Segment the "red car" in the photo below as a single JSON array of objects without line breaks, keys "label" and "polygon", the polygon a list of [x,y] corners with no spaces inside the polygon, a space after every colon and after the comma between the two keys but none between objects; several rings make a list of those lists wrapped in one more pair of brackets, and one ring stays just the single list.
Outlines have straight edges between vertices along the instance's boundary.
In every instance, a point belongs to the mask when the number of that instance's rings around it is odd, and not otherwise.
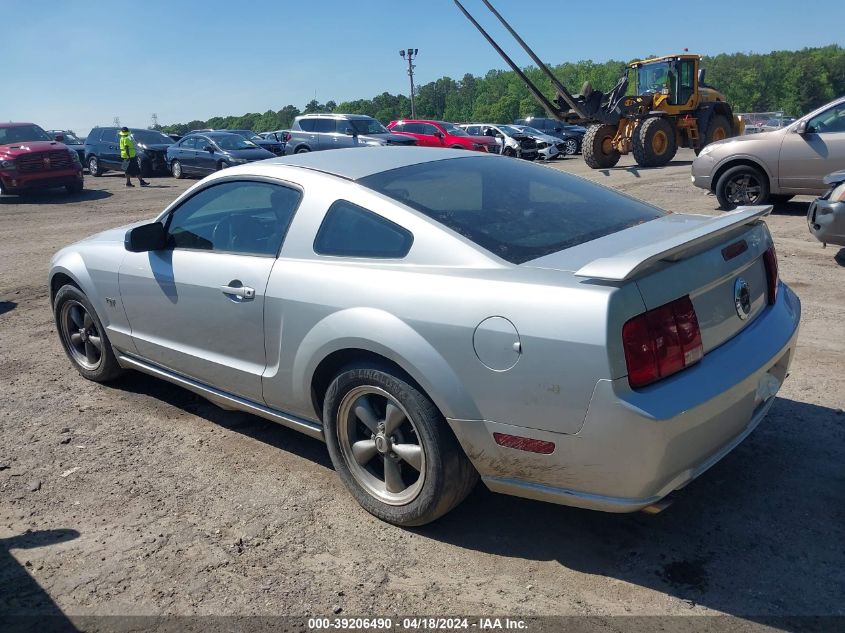
[{"label": "red car", "polygon": [[498,145],[493,137],[471,136],[464,130],[448,122],[428,120],[404,119],[392,122],[386,127],[392,132],[410,136],[416,139],[419,146],[442,147],[460,149],[466,149],[494,153],[498,153]]},{"label": "red car", "polygon": [[52,139],[41,127],[31,123],[0,123],[0,194],[12,194],[34,189],[60,187],[65,187],[69,194],[83,191],[82,167],[77,152],[60,142],[61,136]]}]

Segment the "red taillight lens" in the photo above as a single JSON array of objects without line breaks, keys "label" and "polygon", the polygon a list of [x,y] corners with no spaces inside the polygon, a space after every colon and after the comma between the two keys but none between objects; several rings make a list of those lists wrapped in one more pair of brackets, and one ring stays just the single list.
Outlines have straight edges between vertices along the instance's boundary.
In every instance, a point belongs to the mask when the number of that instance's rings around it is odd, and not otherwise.
[{"label": "red taillight lens", "polygon": [[283,140],[286,142],[290,141],[291,137],[291,135],[289,132],[285,132],[284,134],[283,132]]},{"label": "red taillight lens", "polygon": [[766,270],[768,286],[768,304],[773,305],[776,301],[777,297],[779,276],[777,256],[774,244],[764,252],[764,261]]},{"label": "red taillight lens", "polygon": [[628,373],[629,384],[634,388],[641,387],[682,370],[700,360],[704,356],[700,330],[695,311],[688,295],[679,299],[632,318],[623,326],[622,337]]},{"label": "red taillight lens", "polygon": [[542,454],[550,454],[554,452],[555,446],[553,442],[546,441],[496,432],[493,433],[495,442],[502,446],[515,449]]}]

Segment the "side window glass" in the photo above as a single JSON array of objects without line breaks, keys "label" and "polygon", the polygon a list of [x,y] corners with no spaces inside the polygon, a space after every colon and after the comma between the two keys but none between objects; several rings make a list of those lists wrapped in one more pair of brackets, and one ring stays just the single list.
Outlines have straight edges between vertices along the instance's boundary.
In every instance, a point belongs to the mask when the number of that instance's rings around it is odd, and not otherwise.
[{"label": "side window glass", "polygon": [[820,114],[809,121],[807,125],[807,131],[814,133],[828,133],[845,132],[845,104],[839,104]]},{"label": "side window glass", "polygon": [[101,138],[101,142],[110,143],[117,143],[118,139],[117,130],[113,129],[109,129],[103,131]]},{"label": "side window glass", "polygon": [[692,97],[694,77],[693,69],[694,63],[692,60],[683,60],[678,65],[678,81],[677,104],[685,104]]},{"label": "side window glass", "polygon": [[299,121],[299,126],[301,130],[305,131],[310,132],[314,131],[315,119],[303,119]]},{"label": "side window glass", "polygon": [[181,148],[188,149],[195,149],[196,147],[197,139],[194,137],[189,137],[183,141],[180,145]]},{"label": "side window glass", "polygon": [[280,248],[301,196],[300,192],[292,188],[255,181],[236,181],[222,183],[204,189],[184,202],[171,214],[168,225],[169,244],[172,248],[204,250],[263,256],[276,256]]},{"label": "side window glass", "polygon": [[423,134],[428,135],[435,135],[438,130],[437,129],[434,125],[428,124],[422,124],[421,126],[423,131],[422,132]]},{"label": "side window glass", "polygon": [[401,132],[408,131],[405,129],[407,124],[403,123],[398,123],[390,130],[397,132]]},{"label": "side window glass", "polygon": [[314,122],[314,131],[320,133],[332,133],[336,131],[336,123],[334,119],[315,119]]},{"label": "side window glass", "polygon": [[413,242],[413,237],[411,233],[398,225],[370,211],[344,200],[337,200],[328,210],[315,239],[314,250],[317,254],[326,255],[371,258],[403,258],[408,252]]}]

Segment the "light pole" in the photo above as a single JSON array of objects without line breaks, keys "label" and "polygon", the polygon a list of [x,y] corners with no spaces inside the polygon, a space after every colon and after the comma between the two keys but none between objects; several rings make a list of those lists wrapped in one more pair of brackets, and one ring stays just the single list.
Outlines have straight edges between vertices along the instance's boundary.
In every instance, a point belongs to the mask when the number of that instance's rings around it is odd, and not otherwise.
[{"label": "light pole", "polygon": [[413,73],[415,66],[412,61],[418,55],[418,49],[409,48],[406,50],[400,50],[399,54],[403,59],[407,59],[408,63],[408,73],[410,80],[411,118],[416,118],[415,111],[415,93],[413,77]]}]

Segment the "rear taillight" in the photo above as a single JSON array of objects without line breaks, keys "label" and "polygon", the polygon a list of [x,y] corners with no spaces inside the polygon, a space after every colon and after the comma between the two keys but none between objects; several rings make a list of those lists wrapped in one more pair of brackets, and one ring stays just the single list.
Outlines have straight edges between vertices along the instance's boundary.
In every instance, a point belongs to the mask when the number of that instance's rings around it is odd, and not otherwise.
[{"label": "rear taillight", "polygon": [[776,251],[773,244],[764,252],[764,261],[766,270],[768,290],[768,303],[771,305],[775,304],[777,298],[779,275]]},{"label": "rear taillight", "polygon": [[285,132],[284,134],[283,132],[283,140],[286,142],[290,141],[291,137],[291,135],[289,132]]},{"label": "rear taillight", "polygon": [[674,301],[646,312],[631,319],[623,326],[622,335],[629,382],[632,388],[641,387],[673,374],[699,361],[704,356],[700,330],[695,311],[688,295]]}]

